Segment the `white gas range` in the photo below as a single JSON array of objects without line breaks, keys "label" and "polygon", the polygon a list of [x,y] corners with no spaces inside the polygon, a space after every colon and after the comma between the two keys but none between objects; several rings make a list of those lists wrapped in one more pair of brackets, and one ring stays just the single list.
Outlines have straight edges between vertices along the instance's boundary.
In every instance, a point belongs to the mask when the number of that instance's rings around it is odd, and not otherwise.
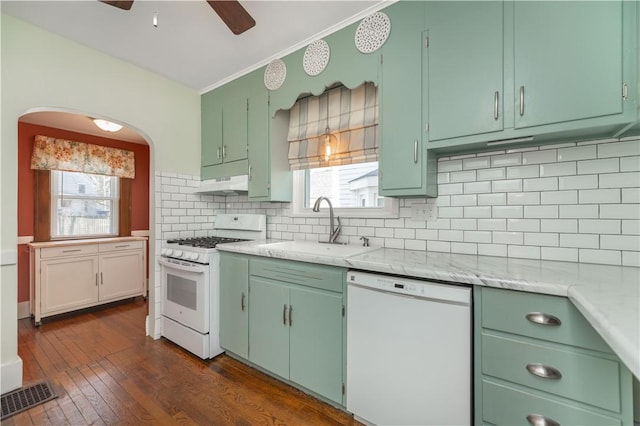
[{"label": "white gas range", "polygon": [[218,214],[215,219],[215,225],[211,236],[168,240],[164,244],[158,261],[161,267],[162,287],[162,327],[161,335],[203,359],[212,358],[223,352],[219,344],[219,253],[215,246],[222,243],[266,239],[266,216],[254,214]]}]

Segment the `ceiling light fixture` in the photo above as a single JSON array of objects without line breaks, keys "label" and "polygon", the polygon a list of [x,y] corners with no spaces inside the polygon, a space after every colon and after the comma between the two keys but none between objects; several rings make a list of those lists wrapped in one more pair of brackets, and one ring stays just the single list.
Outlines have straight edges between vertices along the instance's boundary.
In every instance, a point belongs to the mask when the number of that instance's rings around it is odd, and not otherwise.
[{"label": "ceiling light fixture", "polygon": [[106,120],[100,119],[93,119],[94,124],[102,130],[105,131],[112,132],[116,132],[122,129],[123,126]]},{"label": "ceiling light fixture", "polygon": [[156,29],[158,26],[158,16],[157,12],[154,12],[153,19],[153,25]]}]

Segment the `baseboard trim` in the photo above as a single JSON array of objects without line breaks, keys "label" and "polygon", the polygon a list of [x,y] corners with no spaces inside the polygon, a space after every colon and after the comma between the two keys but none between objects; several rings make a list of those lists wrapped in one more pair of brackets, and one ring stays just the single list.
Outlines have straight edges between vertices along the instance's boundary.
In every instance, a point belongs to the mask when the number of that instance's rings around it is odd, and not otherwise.
[{"label": "baseboard trim", "polygon": [[13,390],[18,389],[22,386],[23,372],[23,363],[21,358],[17,356],[14,360],[0,365],[0,393],[3,394]]},{"label": "baseboard trim", "polygon": [[19,302],[18,305],[17,309],[18,319],[22,319],[30,317],[31,312],[30,311],[30,303],[31,302],[28,301],[24,302]]}]

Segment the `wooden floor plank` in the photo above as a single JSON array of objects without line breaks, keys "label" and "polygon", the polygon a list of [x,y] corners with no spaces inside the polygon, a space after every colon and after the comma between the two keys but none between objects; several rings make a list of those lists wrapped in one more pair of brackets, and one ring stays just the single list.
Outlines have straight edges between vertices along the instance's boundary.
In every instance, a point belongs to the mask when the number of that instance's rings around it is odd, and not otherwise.
[{"label": "wooden floor plank", "polygon": [[47,424],[95,425],[110,424],[196,425],[359,425],[352,416],[225,355],[219,356],[212,360],[202,360],[163,338],[154,340],[144,334],[144,325],[148,302],[138,298],[132,302],[115,304],[77,314],[50,319],[41,327],[35,328],[31,319],[19,320],[18,349],[24,363],[24,377],[34,381],[49,378],[59,395],[57,399],[33,408],[4,421],[2,425]]}]

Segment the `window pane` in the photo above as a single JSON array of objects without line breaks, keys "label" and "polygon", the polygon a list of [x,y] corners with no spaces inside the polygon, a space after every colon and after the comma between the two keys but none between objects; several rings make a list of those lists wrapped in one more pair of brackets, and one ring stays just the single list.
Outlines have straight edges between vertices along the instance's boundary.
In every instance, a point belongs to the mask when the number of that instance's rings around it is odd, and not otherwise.
[{"label": "window pane", "polygon": [[52,237],[59,237],[116,235],[118,230],[117,214],[118,206],[118,178],[112,176],[96,175],[74,172],[52,171]]},{"label": "window pane", "polygon": [[378,197],[378,162],[365,163],[310,169],[305,171],[306,176],[305,207],[310,208],[319,196],[324,196],[330,199],[334,208],[377,208],[384,204],[383,197]]}]

